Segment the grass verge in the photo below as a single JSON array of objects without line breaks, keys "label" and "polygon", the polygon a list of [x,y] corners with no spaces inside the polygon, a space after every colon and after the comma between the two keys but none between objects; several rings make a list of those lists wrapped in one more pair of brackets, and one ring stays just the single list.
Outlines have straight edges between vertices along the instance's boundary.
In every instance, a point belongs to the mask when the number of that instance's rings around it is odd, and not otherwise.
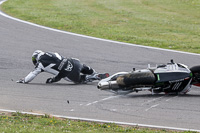
[{"label": "grass verge", "polygon": [[[52,117],[48,115],[42,116],[37,116],[33,115],[23,114],[16,112],[18,113],[0,113],[0,132],[8,132],[29,133],[29,132],[33,133],[57,132],[55,133],[64,132],[71,132],[75,133],[75,132],[79,133],[79,132],[83,133],[87,132],[104,133],[132,133],[152,133],[156,132],[161,133],[174,133],[178,131],[161,130],[155,129],[151,129],[135,127],[121,126],[114,124],[109,124],[95,123],[91,122],[77,121],[66,119],[60,119]],[[187,132],[183,132],[186,133],[193,133],[189,131]]]},{"label": "grass verge", "polygon": [[8,0],[2,7],[3,11],[13,16],[24,20],[54,28],[91,36],[108,39],[131,43],[176,50],[198,53],[200,53],[200,0],[125,0],[127,1],[121,0],[67,0]]}]

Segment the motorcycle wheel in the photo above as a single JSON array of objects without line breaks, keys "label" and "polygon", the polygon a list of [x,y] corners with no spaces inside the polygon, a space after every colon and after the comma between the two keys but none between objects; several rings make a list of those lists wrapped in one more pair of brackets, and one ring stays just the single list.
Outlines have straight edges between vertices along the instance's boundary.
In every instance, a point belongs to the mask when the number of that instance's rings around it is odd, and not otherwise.
[{"label": "motorcycle wheel", "polygon": [[200,65],[196,66],[194,66],[190,68],[190,71],[192,72],[194,79],[193,77],[194,81],[195,82],[196,82],[200,83]]},{"label": "motorcycle wheel", "polygon": [[154,74],[150,71],[145,71],[147,72],[135,72],[121,76],[117,78],[117,82],[119,85],[126,86],[148,86],[146,85],[150,86],[154,85],[154,84],[156,80],[156,78]]},{"label": "motorcycle wheel", "polygon": [[196,73],[200,73],[200,65],[196,66],[194,66],[190,68],[190,69],[193,74]]}]

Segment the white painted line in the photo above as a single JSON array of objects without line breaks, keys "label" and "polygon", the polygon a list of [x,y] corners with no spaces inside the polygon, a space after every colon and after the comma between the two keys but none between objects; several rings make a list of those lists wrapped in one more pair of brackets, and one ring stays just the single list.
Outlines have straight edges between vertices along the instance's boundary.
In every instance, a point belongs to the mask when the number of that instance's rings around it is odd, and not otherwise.
[{"label": "white painted line", "polygon": [[103,101],[111,99],[118,97],[120,97],[120,95],[115,95],[117,96],[112,96],[105,98],[99,101]]},{"label": "white painted line", "polygon": [[110,109],[110,111],[115,112],[118,110],[116,109]]},{"label": "white painted line", "polygon": [[167,99],[166,102],[167,102],[179,96],[174,96],[174,97]]},{"label": "white painted line", "polygon": [[100,101],[94,101],[94,102],[86,104],[86,106],[88,106],[92,104],[98,103]]},{"label": "white painted line", "polygon": [[170,101],[172,98],[168,99],[167,98],[166,102]]},{"label": "white painted line", "polygon": [[[131,46],[138,47],[146,48],[151,49],[165,51],[179,53],[185,54],[194,55],[200,56],[200,54],[186,52],[173,50],[168,49],[156,48],[157,47],[144,46],[136,44],[127,43],[123,42],[121,42],[110,40],[94,37],[78,34],[70,32],[60,30],[47,27],[36,24],[22,20],[12,17],[6,14],[1,11],[0,10],[0,15],[1,15],[7,18],[17,21],[27,24],[41,28],[53,31],[62,33],[76,36],[92,39],[97,40],[113,43],[118,44]],[[8,0],[4,0],[0,2],[0,5],[6,1]]]},{"label": "white painted line", "polygon": [[118,97],[120,96],[118,95],[114,96],[112,96],[102,99],[98,101],[96,101],[86,104],[86,106],[87,106],[98,103],[99,102],[107,100]]},{"label": "white painted line", "polygon": [[92,104],[93,103],[90,103],[86,104],[86,106],[88,106]]},{"label": "white painted line", "polygon": [[98,101],[94,101],[93,104],[98,103]]},{"label": "white painted line", "polygon": [[[91,122],[109,123],[112,123],[122,125],[136,126],[143,127],[152,128],[165,129],[174,130],[185,131],[189,131],[200,132],[200,130],[194,129],[180,128],[172,127],[162,126],[150,125],[144,124],[132,123],[126,122],[110,121],[105,120],[91,119],[87,118],[75,117],[66,116],[58,115],[50,115],[53,117],[63,118],[66,119],[79,120]],[[44,116],[45,114],[34,113],[30,112],[21,112],[19,113],[26,114],[37,115],[41,116],[42,115]],[[18,111],[12,110],[0,109],[1,112],[20,112]]]},{"label": "white painted line", "polygon": [[0,1],[0,5],[6,1],[8,0],[2,0],[4,1]]},{"label": "white painted line", "polygon": [[149,110],[158,106],[160,105],[158,104],[154,105],[153,105],[149,108],[144,111],[149,111]]},{"label": "white painted line", "polygon": [[[40,116],[44,116],[46,114],[42,114],[30,112],[21,112],[20,110],[20,113],[25,114],[36,115]],[[8,112],[12,113],[19,112],[19,111],[12,110],[0,109],[0,113],[1,111],[4,112]]]},{"label": "white painted line", "polygon": [[71,109],[70,112],[73,112],[74,110],[75,109]]}]

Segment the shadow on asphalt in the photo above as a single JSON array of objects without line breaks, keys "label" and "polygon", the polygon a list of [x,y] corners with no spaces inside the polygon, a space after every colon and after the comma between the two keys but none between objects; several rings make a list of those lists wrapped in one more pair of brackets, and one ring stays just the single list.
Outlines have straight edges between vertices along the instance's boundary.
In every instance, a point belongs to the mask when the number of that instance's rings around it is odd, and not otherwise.
[{"label": "shadow on asphalt", "polygon": [[91,86],[98,85],[94,82],[90,83],[84,84],[82,84],[67,83],[53,83],[49,84],[43,83],[29,83],[26,85],[34,85],[32,86],[36,85],[35,86],[41,85],[39,86],[78,86],[89,85],[93,85]]},{"label": "shadow on asphalt", "polygon": [[168,97],[176,97],[174,96],[183,97],[195,97],[200,98],[200,94],[178,94],[180,95],[174,94],[153,94],[155,95],[149,94],[130,94],[128,95],[124,95],[124,97],[129,98],[142,98],[140,97],[147,98],[153,98]]}]

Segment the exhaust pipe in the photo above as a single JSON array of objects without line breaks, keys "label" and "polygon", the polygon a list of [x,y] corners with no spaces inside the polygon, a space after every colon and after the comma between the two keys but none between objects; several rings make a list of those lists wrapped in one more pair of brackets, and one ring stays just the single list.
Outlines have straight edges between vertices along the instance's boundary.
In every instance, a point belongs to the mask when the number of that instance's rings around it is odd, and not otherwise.
[{"label": "exhaust pipe", "polygon": [[111,89],[116,89],[120,88],[118,84],[117,85],[117,81],[109,81],[107,82],[100,82],[97,86],[97,88],[102,90]]}]

